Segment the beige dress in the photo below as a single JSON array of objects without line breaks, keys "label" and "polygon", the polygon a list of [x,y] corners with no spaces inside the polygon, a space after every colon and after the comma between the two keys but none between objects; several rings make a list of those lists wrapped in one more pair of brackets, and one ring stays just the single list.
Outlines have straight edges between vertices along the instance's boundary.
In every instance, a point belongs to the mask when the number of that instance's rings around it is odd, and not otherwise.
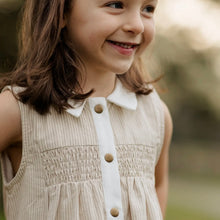
[{"label": "beige dress", "polygon": [[[74,107],[61,114],[56,113],[52,107],[49,114],[42,116],[25,104],[19,102],[22,121],[23,148],[21,165],[15,177],[12,176],[11,164],[6,154],[2,154],[1,158],[3,182],[4,209],[7,220],[140,220],[163,220],[155,188],[155,168],[161,151],[164,135],[164,114],[160,99],[155,91],[147,96],[141,95],[137,96],[124,88],[118,80],[113,93],[106,98],[101,97],[89,98],[80,106],[70,102]],[[17,91],[21,88],[13,88]]]}]

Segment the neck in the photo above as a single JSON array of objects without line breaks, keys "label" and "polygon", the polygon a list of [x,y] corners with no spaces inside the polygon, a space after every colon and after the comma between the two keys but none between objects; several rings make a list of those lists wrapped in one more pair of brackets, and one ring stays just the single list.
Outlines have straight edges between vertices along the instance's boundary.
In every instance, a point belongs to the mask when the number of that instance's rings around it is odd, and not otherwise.
[{"label": "neck", "polygon": [[88,92],[92,89],[94,89],[95,90],[91,97],[106,97],[110,95],[113,91],[115,86],[116,76],[116,74],[109,72],[104,73],[87,71],[86,78],[86,79],[83,85],[82,84],[83,92]]}]

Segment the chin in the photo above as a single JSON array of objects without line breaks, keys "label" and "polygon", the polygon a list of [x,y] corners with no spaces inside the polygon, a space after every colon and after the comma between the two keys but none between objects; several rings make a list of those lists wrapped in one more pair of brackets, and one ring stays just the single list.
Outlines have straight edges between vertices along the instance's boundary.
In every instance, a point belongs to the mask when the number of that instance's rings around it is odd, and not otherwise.
[{"label": "chin", "polygon": [[121,72],[117,71],[117,73],[116,71],[117,75],[122,75],[126,73],[129,69],[128,69],[124,71],[119,71]]},{"label": "chin", "polygon": [[117,64],[119,65],[115,68],[112,68],[112,72],[117,73],[117,75],[121,75],[124,74],[131,68],[132,64],[132,63],[128,65]]}]

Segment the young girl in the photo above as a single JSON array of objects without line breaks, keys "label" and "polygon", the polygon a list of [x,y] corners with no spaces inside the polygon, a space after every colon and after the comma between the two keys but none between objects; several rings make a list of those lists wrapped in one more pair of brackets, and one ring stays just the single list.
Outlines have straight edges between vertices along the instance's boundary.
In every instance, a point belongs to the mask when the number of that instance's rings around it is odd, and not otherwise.
[{"label": "young girl", "polygon": [[115,219],[134,220],[162,220],[165,213],[168,183],[168,151],[172,130],[171,118],[166,106],[162,103],[153,87],[143,79],[140,56],[154,38],[154,13],[158,0],[124,0],[120,1],[98,0],[29,0],[25,2],[21,36],[21,48],[17,65],[10,77],[2,79],[0,87],[2,91],[0,98],[0,143],[3,183],[4,209],[7,220],[111,220]]}]

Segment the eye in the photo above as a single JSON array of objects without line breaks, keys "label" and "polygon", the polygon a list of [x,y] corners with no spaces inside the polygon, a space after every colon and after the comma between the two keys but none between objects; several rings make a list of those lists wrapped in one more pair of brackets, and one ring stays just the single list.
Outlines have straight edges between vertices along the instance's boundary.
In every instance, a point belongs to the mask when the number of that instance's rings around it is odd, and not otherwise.
[{"label": "eye", "polygon": [[118,1],[116,2],[111,2],[106,4],[107,7],[109,7],[117,9],[123,9],[123,3]]},{"label": "eye", "polygon": [[149,5],[145,7],[143,11],[146,13],[151,14],[153,14],[155,10],[155,8],[156,7],[152,6]]}]

